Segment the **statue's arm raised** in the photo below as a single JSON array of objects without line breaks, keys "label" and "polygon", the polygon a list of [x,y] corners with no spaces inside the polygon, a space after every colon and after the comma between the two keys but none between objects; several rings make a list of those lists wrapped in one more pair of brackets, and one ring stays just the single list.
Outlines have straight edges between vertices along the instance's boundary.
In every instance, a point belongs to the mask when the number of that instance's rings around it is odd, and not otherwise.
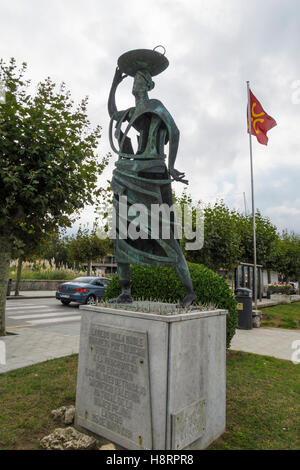
[{"label": "statue's arm raised", "polygon": [[114,114],[118,112],[116,105],[115,98],[115,96],[116,90],[118,86],[123,80],[123,79],[127,77],[127,75],[123,74],[122,73],[118,67],[117,66],[115,73],[112,84],[109,96],[108,103],[108,111],[111,118]]}]

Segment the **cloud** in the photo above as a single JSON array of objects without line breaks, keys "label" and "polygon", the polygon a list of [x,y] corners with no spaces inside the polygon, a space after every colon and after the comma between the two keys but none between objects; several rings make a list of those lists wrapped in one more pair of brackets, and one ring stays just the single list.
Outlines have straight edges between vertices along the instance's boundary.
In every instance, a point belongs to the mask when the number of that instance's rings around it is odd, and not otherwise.
[{"label": "cloud", "polygon": [[[246,80],[250,80],[253,91],[267,112],[276,119],[278,126],[269,132],[269,144],[267,148],[253,141],[256,206],[281,229],[286,228],[300,232],[298,185],[300,165],[298,135],[300,106],[292,103],[293,82],[300,79],[300,67],[298,57],[298,47],[300,40],[299,20],[300,6],[298,0],[254,0],[250,3],[239,0],[154,0],[150,3],[136,0],[113,0],[100,2],[96,0],[9,0],[0,0],[1,14],[0,23],[2,40],[0,46],[0,55],[6,59],[13,55],[20,61],[27,60],[29,67],[28,74],[35,83],[49,75],[58,82],[65,81],[76,100],[88,94],[90,98],[89,113],[93,124],[102,124],[103,132],[99,151],[102,155],[109,152],[107,99],[117,59],[126,50],[138,48],[152,48],[158,44],[164,44],[171,65],[163,74],[155,78],[156,86],[150,97],[160,99],[171,113],[181,132],[180,147],[176,164],[179,170],[184,171],[190,182],[189,190],[194,198],[209,201],[221,196],[231,206],[244,209],[244,192],[250,206],[250,169],[248,136],[246,132]],[[134,105],[131,93],[132,81],[128,78],[118,90],[118,104],[121,109]],[[109,178],[113,168],[113,161],[99,183]],[[82,220],[90,220],[93,216],[88,208]],[[175,191],[181,191],[181,184],[174,184]]]}]

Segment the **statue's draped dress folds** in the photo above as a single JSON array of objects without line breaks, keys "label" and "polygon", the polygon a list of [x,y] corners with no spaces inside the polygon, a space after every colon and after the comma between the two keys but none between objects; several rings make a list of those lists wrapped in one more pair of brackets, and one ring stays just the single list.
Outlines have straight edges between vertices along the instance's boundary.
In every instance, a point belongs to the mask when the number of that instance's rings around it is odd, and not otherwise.
[{"label": "statue's draped dress folds", "polygon": [[[154,204],[160,206],[164,203],[169,209],[174,205],[171,186],[171,176],[178,181],[185,182],[183,174],[174,169],[179,139],[179,131],[171,115],[159,100],[148,98],[148,93],[154,86],[151,75],[159,74],[168,64],[167,58],[155,51],[137,50],[124,54],[119,60],[119,66],[124,69],[117,68],[111,90],[108,107],[111,118],[109,132],[112,149],[120,156],[115,165],[111,186],[114,196],[113,202],[116,216],[116,228],[115,253],[122,290],[122,294],[116,300],[120,302],[130,302],[130,264],[174,267],[179,277],[186,288],[187,294],[182,306],[188,306],[195,298],[187,264],[176,236],[176,228],[173,211],[169,220],[169,238],[163,239],[163,213],[151,220],[151,210]],[[119,112],[115,105],[115,92],[118,85],[125,77],[122,72],[134,76],[134,83],[132,92],[136,99],[136,106]],[[139,228],[141,235],[138,239],[130,236],[129,226],[138,214],[134,211],[130,214],[130,206],[137,203],[142,204],[144,214],[140,218],[144,223]],[[137,149],[135,152],[128,133],[134,128],[137,134]],[[165,161],[166,157],[165,151],[167,143],[169,147],[168,169]]]}]

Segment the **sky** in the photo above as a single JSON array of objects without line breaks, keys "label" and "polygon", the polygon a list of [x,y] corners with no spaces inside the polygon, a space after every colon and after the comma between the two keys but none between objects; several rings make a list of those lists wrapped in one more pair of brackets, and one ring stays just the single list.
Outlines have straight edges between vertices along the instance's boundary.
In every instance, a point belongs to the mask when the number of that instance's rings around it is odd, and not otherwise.
[{"label": "sky", "polygon": [[[246,81],[250,81],[251,89],[267,113],[277,121],[277,126],[268,132],[269,146],[263,146],[253,139],[255,206],[281,230],[286,229],[300,233],[300,196],[299,189],[300,157],[300,66],[299,55],[300,33],[300,0],[225,0],[84,0],[0,0],[0,57],[6,60],[14,56],[19,63],[28,62],[28,76],[34,85],[49,76],[57,83],[65,81],[75,101],[89,95],[88,114],[93,125],[102,125],[102,136],[98,151],[101,157],[109,152],[107,100],[118,57],[128,50],[143,48],[151,49],[160,44],[164,46],[170,65],[163,73],[154,78],[155,86],[149,97],[161,100],[173,117],[180,131],[180,145],[175,167],[185,173],[189,182],[188,191],[194,199],[212,203],[221,198],[232,208],[245,211],[244,192],[247,212],[251,211],[251,190],[249,144],[246,119],[247,96]],[[117,93],[118,110],[134,106],[134,99],[131,93],[132,79],[127,77],[120,86]],[[115,154],[98,184],[104,187],[111,176],[117,158]],[[94,220],[93,207],[83,210],[80,221],[92,225]],[[185,188],[180,182],[172,185],[178,195]]]}]

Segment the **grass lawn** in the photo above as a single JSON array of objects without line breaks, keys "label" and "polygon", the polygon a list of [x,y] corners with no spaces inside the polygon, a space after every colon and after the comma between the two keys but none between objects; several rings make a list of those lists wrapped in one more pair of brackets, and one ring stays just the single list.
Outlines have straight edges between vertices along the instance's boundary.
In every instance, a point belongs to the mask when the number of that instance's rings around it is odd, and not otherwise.
[{"label": "grass lawn", "polygon": [[296,302],[291,304],[284,304],[271,307],[262,308],[261,310],[263,314],[262,323],[262,327],[273,327],[295,329],[300,329],[300,302]]},{"label": "grass lawn", "polygon": [[211,447],[211,449],[240,449],[263,450],[277,449],[284,450],[300,448],[299,416],[300,412],[300,365],[295,365],[291,362],[270,357],[240,352],[228,351],[227,356],[227,431]]},{"label": "grass lawn", "polygon": [[[211,449],[300,449],[299,421],[300,385],[300,367],[288,361],[245,353],[229,351],[227,358],[227,430],[223,436],[211,446]],[[77,363],[78,355],[59,359],[0,375],[0,449],[39,449],[38,440],[52,431],[57,426],[50,417],[51,410],[75,402]]]},{"label": "grass lawn", "polygon": [[39,449],[38,440],[60,426],[54,423],[50,415],[52,410],[64,405],[74,404],[75,397],[77,368],[78,354],[68,357],[46,362],[0,375],[0,449]]}]

